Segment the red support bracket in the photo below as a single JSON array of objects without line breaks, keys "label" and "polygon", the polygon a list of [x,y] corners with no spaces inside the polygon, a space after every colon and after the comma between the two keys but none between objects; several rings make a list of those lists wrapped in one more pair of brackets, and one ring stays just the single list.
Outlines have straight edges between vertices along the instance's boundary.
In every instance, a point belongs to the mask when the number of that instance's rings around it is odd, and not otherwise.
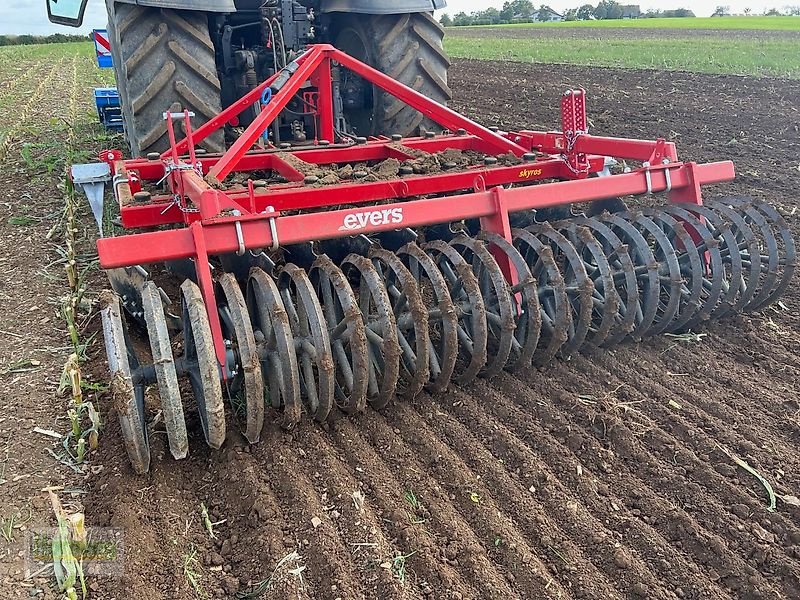
[{"label": "red support bracket", "polygon": [[[482,229],[496,234],[513,244],[513,240],[508,210],[503,197],[505,190],[501,185],[490,189],[491,198],[495,209],[493,213],[480,218],[480,224]],[[490,244],[490,250],[509,285],[513,286],[518,283],[517,274],[507,254],[494,246]],[[477,188],[476,191],[484,191]]]},{"label": "red support bracket", "polygon": [[586,154],[576,149],[576,143],[579,137],[588,133],[588,120],[586,110],[586,95],[583,89],[567,90],[562,96],[561,103],[562,130],[566,140],[566,146],[563,151],[567,165],[576,175],[583,174],[588,174],[588,163]]},{"label": "red support bracket", "polygon": [[226,351],[219,314],[216,310],[217,303],[215,299],[213,278],[208,257],[209,253],[207,246],[202,222],[196,221],[189,226],[194,244],[194,260],[197,278],[206,308],[214,344],[216,357],[219,364],[223,380],[227,378],[227,371],[226,366],[227,360]]},{"label": "red support bracket", "polygon": [[[684,170],[687,180],[687,185],[676,189],[671,189],[667,190],[670,201],[674,203],[689,203],[697,205],[702,205],[702,195],[700,182],[696,172],[698,166],[696,162],[684,163]],[[733,164],[730,169],[733,170]]]}]

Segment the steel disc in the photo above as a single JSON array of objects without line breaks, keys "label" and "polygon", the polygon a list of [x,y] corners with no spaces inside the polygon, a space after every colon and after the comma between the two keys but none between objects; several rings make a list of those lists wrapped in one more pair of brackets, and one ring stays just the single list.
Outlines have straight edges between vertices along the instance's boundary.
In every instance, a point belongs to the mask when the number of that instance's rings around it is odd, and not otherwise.
[{"label": "steel disc", "polygon": [[434,260],[444,279],[456,312],[460,360],[456,361],[455,375],[454,379],[457,383],[465,384],[474,379],[485,365],[487,360],[488,331],[486,314],[477,279],[473,273],[470,266],[453,247],[439,240],[425,244],[424,249]]},{"label": "steel disc", "polygon": [[608,226],[609,230],[625,244],[632,262],[638,290],[638,305],[635,318],[635,327],[629,336],[637,342],[650,333],[659,310],[659,300],[661,292],[661,277],[659,271],[660,265],[656,261],[649,243],[641,233],[631,222],[613,214],[606,214],[593,218]]},{"label": "steel disc", "polygon": [[[760,253],[756,256],[742,255],[746,264],[758,263],[760,277],[756,294],[752,301],[744,308],[749,311],[758,310],[775,301],[787,288],[796,266],[796,248],[788,226],[774,208],[764,203],[757,203],[741,198],[727,198],[719,202],[731,206],[742,215],[757,236]],[[764,249],[767,253],[766,261],[763,255]]]},{"label": "steel disc", "polygon": [[[687,224],[674,218],[663,210],[657,209],[644,208],[641,213],[648,217],[664,232],[675,251],[675,255],[679,264],[682,282],[679,298],[679,305],[678,312],[666,331],[676,332],[685,330],[688,324],[701,312],[703,304],[703,291],[705,272],[703,252],[697,246],[693,238],[687,230]],[[703,226],[699,224],[698,229]]]},{"label": "steel disc", "polygon": [[680,317],[679,312],[684,285],[682,274],[676,251],[665,232],[650,218],[640,212],[619,213],[614,216],[626,220],[637,228],[652,251],[654,262],[658,272],[659,282],[659,294],[655,318],[648,334],[655,335],[671,330],[673,323]]},{"label": "steel disc", "polygon": [[[739,211],[732,207],[718,202],[707,202],[703,207],[720,216],[733,234],[733,242],[727,244],[722,256],[724,261],[732,271],[735,264],[741,265],[741,280],[732,282],[732,286],[736,286],[738,294],[732,310],[742,311],[750,304],[759,288],[761,273],[761,259],[758,239],[750,225]],[[750,257],[759,257],[752,261]]]},{"label": "steel disc", "polygon": [[161,406],[171,453],[175,459],[185,458],[188,453],[188,440],[184,412],[171,344],[160,291],[154,282],[150,281],[143,287],[141,296],[143,309],[158,387]]},{"label": "steel disc", "polygon": [[369,257],[382,280],[390,299],[393,313],[397,326],[398,341],[400,345],[401,357],[400,365],[401,369],[398,393],[402,398],[411,399],[420,393],[430,377],[430,341],[428,314],[416,279],[395,253],[374,247],[369,251]]},{"label": "steel disc", "polygon": [[[700,278],[701,282],[700,303],[697,311],[683,326],[691,328],[708,320],[717,307],[725,286],[725,279],[722,258],[719,247],[719,243],[713,234],[708,224],[694,213],[678,205],[667,205],[661,209],[674,218],[681,224],[693,241],[700,263]],[[685,248],[686,253],[691,252],[690,248]]]},{"label": "steel disc", "polygon": [[772,227],[777,230],[778,250],[779,258],[778,262],[779,270],[778,282],[764,300],[758,307],[760,309],[774,302],[781,297],[791,282],[797,263],[796,245],[790,229],[787,223],[774,207],[766,203],[757,203],[755,207],[759,211],[764,214]]},{"label": "steel disc", "polygon": [[594,346],[600,346],[604,345],[609,334],[619,320],[621,301],[617,291],[610,263],[603,248],[600,243],[594,236],[592,229],[570,220],[554,224],[555,228],[568,239],[578,253],[583,263],[585,270],[593,285],[591,325],[585,341]]},{"label": "steel disc", "polygon": [[335,378],[333,358],[325,320],[317,297],[305,271],[296,265],[289,263],[284,266],[279,275],[278,282],[279,292],[288,316],[296,351],[301,394],[305,408],[311,417],[318,421],[324,421],[328,416],[334,404]]},{"label": "steel disc", "polygon": [[342,268],[350,283],[357,288],[358,305],[365,328],[367,341],[369,371],[367,399],[372,406],[378,409],[385,407],[395,394],[399,377],[401,351],[398,339],[397,327],[392,310],[391,301],[381,278],[370,260],[362,256],[350,254],[343,261]]},{"label": "steel disc", "polygon": [[532,233],[524,229],[513,229],[512,234],[515,248],[518,248],[537,284],[538,303],[540,307],[541,329],[538,346],[534,356],[535,365],[542,366],[550,362],[556,355],[567,339],[572,317],[563,277],[553,258],[553,252],[549,245],[545,245]]},{"label": "steel disc", "polygon": [[[628,246],[605,224],[597,218],[591,217],[577,217],[574,221],[574,225],[588,228],[608,264],[610,270],[611,284],[615,288],[619,301],[613,325],[602,345],[608,346],[620,343],[625,337],[634,335],[640,322],[641,309],[639,289],[634,263],[628,250]],[[578,242],[577,232],[573,230],[570,237],[574,244]],[[599,285],[595,284],[596,290]]]},{"label": "steel disc", "polygon": [[567,339],[560,351],[564,357],[568,357],[581,348],[587,337],[592,321],[594,306],[593,298],[594,292],[594,286],[586,271],[583,261],[575,248],[568,239],[554,229],[550,223],[543,223],[526,228],[530,232],[537,236],[542,242],[550,247],[553,254],[553,259],[558,266],[563,277],[566,291],[572,313],[572,318],[567,329]]},{"label": "steel disc", "polygon": [[361,411],[365,408],[369,375],[367,336],[356,298],[343,273],[331,260],[327,255],[320,255],[315,261],[309,273],[309,277],[319,300],[325,320],[336,370],[335,401],[342,410],[350,414]]},{"label": "steel disc", "polygon": [[242,291],[234,275],[230,273],[224,273],[217,282],[223,294],[218,301],[221,320],[226,337],[230,339],[234,353],[238,372],[232,383],[231,400],[235,413],[239,416],[243,414],[246,425],[244,434],[249,443],[258,443],[264,420],[264,387],[262,370],[250,317]]},{"label": "steel disc", "polygon": [[[721,264],[718,269],[712,268],[711,276],[720,279],[721,289],[720,300],[709,316],[710,319],[718,319],[732,310],[739,311],[745,302],[745,296],[746,286],[741,255],[738,246],[737,238],[732,228],[721,215],[705,206],[690,204],[677,204],[675,206],[691,213],[703,221],[718,248]],[[748,227],[735,211],[730,210],[746,229]],[[748,235],[752,238],[752,232]]]},{"label": "steel disc", "polygon": [[288,316],[274,279],[260,268],[253,268],[250,272],[246,299],[260,359],[265,383],[265,400],[275,409],[283,408],[282,419],[282,427],[291,428],[300,420],[302,408],[295,345]]},{"label": "steel disc", "polygon": [[132,373],[138,366],[138,362],[126,338],[123,315],[119,297],[109,293],[108,301],[101,313],[105,344],[111,378],[111,393],[120,424],[124,445],[134,471],[139,474],[144,474],[150,469],[150,452],[144,410],[144,386],[133,384]]},{"label": "steel disc", "polygon": [[534,354],[540,338],[542,323],[541,310],[538,298],[536,282],[529,268],[520,252],[509,242],[495,233],[483,231],[478,235],[479,239],[490,244],[490,251],[503,254],[507,259],[514,271],[512,278],[512,284],[508,289],[509,297],[512,304],[512,314],[515,320],[510,361],[506,366],[514,372],[531,366]]},{"label": "steel disc", "polygon": [[513,345],[515,328],[514,309],[508,284],[496,261],[489,250],[483,242],[463,235],[459,235],[449,242],[471,266],[478,283],[485,310],[488,332],[487,363],[480,373],[487,377],[492,377],[500,373],[509,359]]},{"label": "steel disc", "polygon": [[182,305],[182,319],[184,335],[184,359],[188,366],[189,376],[205,437],[208,445],[215,449],[219,449],[226,439],[226,428],[220,376],[220,368],[215,353],[213,339],[204,301],[199,287],[189,279],[181,285]]},{"label": "steel disc", "polygon": [[445,280],[432,258],[415,243],[411,242],[398,249],[397,255],[403,262],[417,283],[423,303],[427,313],[428,327],[428,349],[430,380],[427,387],[434,394],[444,391],[449,384],[453,375],[458,354],[458,321],[455,309]]}]

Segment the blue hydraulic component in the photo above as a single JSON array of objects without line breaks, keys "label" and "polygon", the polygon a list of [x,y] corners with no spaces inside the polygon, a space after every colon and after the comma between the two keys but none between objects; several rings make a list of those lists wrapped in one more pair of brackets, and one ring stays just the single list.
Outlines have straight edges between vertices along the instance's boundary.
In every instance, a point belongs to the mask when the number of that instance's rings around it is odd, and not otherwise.
[{"label": "blue hydraulic component", "polygon": [[95,102],[100,122],[108,129],[119,131],[123,131],[123,120],[119,94],[116,87],[94,88]]},{"label": "blue hydraulic component", "polygon": [[[94,89],[95,104],[100,122],[108,129],[119,131],[123,131],[123,120],[119,93],[116,87],[102,87]],[[103,68],[113,68],[110,39],[106,29],[94,29],[92,35],[95,45],[98,67]]]}]

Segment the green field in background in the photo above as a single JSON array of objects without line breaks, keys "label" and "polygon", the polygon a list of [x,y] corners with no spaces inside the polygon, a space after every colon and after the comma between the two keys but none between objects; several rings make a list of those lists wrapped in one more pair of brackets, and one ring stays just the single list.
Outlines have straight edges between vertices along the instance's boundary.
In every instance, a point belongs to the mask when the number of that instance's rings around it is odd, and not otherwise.
[{"label": "green field in background", "polygon": [[[681,18],[653,18],[606,20],[572,21],[545,23],[516,23],[493,26],[497,27],[574,28],[633,28],[648,29],[657,28],[680,29],[756,30],[796,31],[800,31],[800,16],[780,17],[751,16],[747,17],[732,16],[730,17]],[[460,29],[461,28],[448,28],[448,32]]]},{"label": "green field in background", "polygon": [[663,41],[656,38],[606,39],[577,39],[572,35],[561,44],[557,37],[521,39],[504,38],[499,35],[494,37],[458,37],[453,29],[448,29],[445,38],[445,49],[452,57],[510,61],[654,69],[722,74],[800,78],[800,37],[796,40],[784,37],[766,38],[748,38],[742,35],[692,37],[690,31],[684,36],[675,37],[671,35]]}]

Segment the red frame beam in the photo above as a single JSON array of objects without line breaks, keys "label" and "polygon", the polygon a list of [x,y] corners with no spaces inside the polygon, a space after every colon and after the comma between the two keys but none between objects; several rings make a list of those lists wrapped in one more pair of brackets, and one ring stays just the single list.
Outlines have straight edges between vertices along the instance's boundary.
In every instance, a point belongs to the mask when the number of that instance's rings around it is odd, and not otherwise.
[{"label": "red frame beam", "polygon": [[[573,202],[584,202],[612,197],[644,194],[648,191],[646,169],[629,173],[602,178],[549,183],[506,190],[499,196],[487,191],[358,208],[274,217],[278,234],[277,242],[283,245],[392,230],[402,227],[416,227],[465,219],[492,217],[500,210],[511,213],[525,210],[545,208]],[[192,233],[185,228],[145,233],[97,240],[101,267],[108,269],[198,256]],[[223,217],[204,220],[202,226],[205,232],[205,251],[210,255],[230,253],[240,249],[235,223],[240,222],[246,249],[257,249],[271,246],[274,241],[265,222],[269,215],[261,213],[234,217]],[[679,163],[670,169],[671,190],[676,193],[695,184],[702,185],[732,180],[735,175],[732,161],[705,164]],[[668,187],[664,169],[650,171],[652,193],[666,191]],[[347,223],[355,223],[356,227],[347,228]]]}]

